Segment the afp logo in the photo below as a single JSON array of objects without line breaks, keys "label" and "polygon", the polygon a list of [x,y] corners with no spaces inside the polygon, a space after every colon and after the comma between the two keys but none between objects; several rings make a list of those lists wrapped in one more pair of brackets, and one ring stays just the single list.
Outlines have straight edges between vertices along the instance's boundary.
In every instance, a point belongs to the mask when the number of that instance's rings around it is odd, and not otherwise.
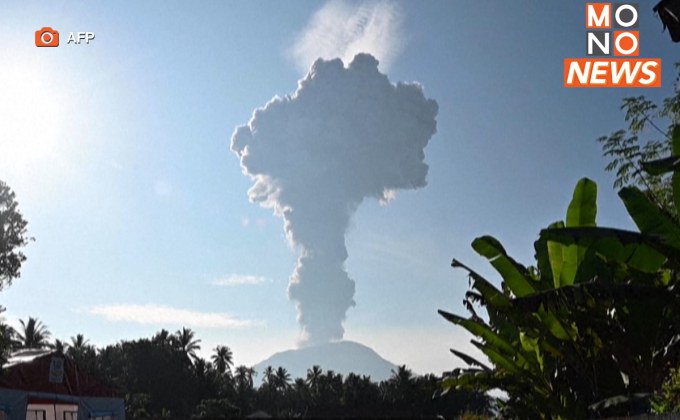
[{"label": "afp logo", "polygon": [[[47,26],[35,31],[35,45],[38,47],[58,47],[60,44],[60,35],[58,31],[48,26]],[[75,44],[77,45],[82,43],[90,45],[88,44],[96,38],[94,32],[69,32],[67,39],[66,44]]]}]

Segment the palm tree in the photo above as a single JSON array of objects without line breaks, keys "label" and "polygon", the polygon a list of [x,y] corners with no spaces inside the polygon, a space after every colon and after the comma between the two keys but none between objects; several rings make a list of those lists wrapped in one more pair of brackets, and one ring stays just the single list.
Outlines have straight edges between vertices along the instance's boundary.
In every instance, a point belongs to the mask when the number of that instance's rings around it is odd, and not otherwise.
[{"label": "palm tree", "polygon": [[308,406],[311,402],[311,398],[309,392],[309,388],[307,384],[303,378],[296,378],[291,386],[293,396],[297,399],[300,406]]},{"label": "palm tree", "polygon": [[274,384],[277,389],[284,390],[290,386],[291,376],[286,369],[282,367],[277,367],[279,368],[275,371],[274,378]]},{"label": "palm tree", "polygon": [[24,320],[19,320],[23,331],[16,334],[20,342],[20,348],[31,349],[38,349],[50,347],[49,338],[51,334],[45,325],[42,324],[37,318],[29,317],[28,321],[24,323]]},{"label": "palm tree", "polygon": [[391,370],[392,375],[389,381],[393,383],[398,387],[403,387],[408,386],[412,383],[413,379],[413,372],[404,365],[400,365],[397,370]]},{"label": "palm tree", "polygon": [[259,389],[259,392],[263,393],[265,406],[272,410],[276,413],[278,413],[278,407],[276,401],[276,393],[277,389],[276,384],[276,379],[275,372],[272,366],[267,366],[262,373],[262,384]]},{"label": "palm tree", "polygon": [[[18,342],[16,330],[10,326],[6,324],[4,316],[0,315],[0,362],[0,366],[4,365],[10,356],[12,351],[19,347],[20,343]],[[0,305],[0,313],[1,315],[7,309]]]},{"label": "palm tree", "polygon": [[166,330],[165,329],[161,329],[161,331],[156,334],[156,335],[152,337],[152,342],[156,344],[158,344],[162,346],[168,346],[170,345],[172,341],[172,337],[170,333]]},{"label": "palm tree", "polygon": [[342,394],[343,378],[341,374],[337,374],[332,370],[327,370],[325,375],[323,375],[319,378],[318,397],[322,404],[329,409],[336,409],[339,405]]},{"label": "palm tree", "polygon": [[253,379],[257,372],[252,367],[248,367],[241,365],[234,369],[234,379],[236,395],[236,402],[242,413],[252,412],[253,407],[255,392],[253,387],[254,383]]},{"label": "palm tree", "polygon": [[249,389],[253,387],[253,378],[256,374],[255,370],[251,367],[247,367],[243,365],[241,365],[235,368],[235,378],[236,384],[238,389]]},{"label": "palm tree", "polygon": [[221,374],[227,372],[231,373],[231,367],[233,364],[233,354],[228,346],[218,346],[214,349],[215,353],[212,357],[212,360],[214,364],[217,371]]},{"label": "palm tree", "polygon": [[307,370],[307,374],[306,381],[312,391],[315,392],[318,390],[319,382],[323,374],[323,370],[321,369],[319,365],[314,365],[312,368]]},{"label": "palm tree", "polygon": [[178,330],[175,334],[176,343],[181,350],[190,358],[194,360],[197,358],[196,351],[200,350],[200,339],[195,339],[195,332],[188,328],[183,327],[182,330]]},{"label": "palm tree", "polygon": [[396,371],[392,369],[392,375],[388,381],[389,389],[391,392],[391,398],[394,403],[404,403],[408,397],[412,394],[415,386],[415,382],[413,372],[404,365],[400,365]]},{"label": "palm tree", "polygon": [[73,349],[77,352],[79,352],[85,348],[89,345],[89,340],[85,339],[83,334],[77,334],[75,337],[71,336],[71,343],[68,347]]},{"label": "palm tree", "polygon": [[[375,402],[380,400],[378,385],[372,382],[368,376],[364,375],[360,376],[354,373],[349,373],[343,383],[342,401],[345,407],[349,412],[347,413],[348,417],[357,416],[361,414],[368,415],[366,410],[370,410],[371,407],[375,407]],[[430,398],[426,397],[422,401],[429,401]]]},{"label": "palm tree", "polygon": [[194,371],[197,376],[200,377],[204,376],[211,368],[211,364],[205,360],[199,357],[195,360],[194,367]]},{"label": "palm tree", "polygon": [[18,343],[16,337],[16,331],[10,326],[3,323],[0,319],[0,366],[5,364],[7,360],[10,356],[12,350],[18,346]]},{"label": "palm tree", "polygon": [[60,353],[65,353],[66,349],[68,348],[68,344],[59,339],[55,339],[54,343],[50,345],[54,350]]},{"label": "palm tree", "polygon": [[273,385],[273,384],[275,380],[275,374],[274,370],[271,366],[267,366],[263,372],[263,377],[262,379],[264,384]]},{"label": "palm tree", "polygon": [[90,350],[89,340],[85,339],[83,334],[78,334],[74,337],[73,335],[70,339],[71,343],[67,345],[67,352],[70,357],[77,361],[81,361],[84,357],[86,353]]}]

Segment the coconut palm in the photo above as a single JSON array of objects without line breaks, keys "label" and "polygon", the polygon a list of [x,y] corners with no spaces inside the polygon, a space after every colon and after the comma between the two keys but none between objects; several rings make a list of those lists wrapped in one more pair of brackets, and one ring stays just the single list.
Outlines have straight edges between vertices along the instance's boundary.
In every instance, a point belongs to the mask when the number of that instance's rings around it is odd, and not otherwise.
[{"label": "coconut palm", "polygon": [[[4,316],[0,315],[0,361],[5,362],[1,359],[5,356],[8,356],[12,350],[18,347],[19,345],[16,335],[16,330],[10,326],[6,324]],[[0,305],[0,314],[4,313],[6,309]]]},{"label": "coconut palm", "polygon": [[51,334],[45,325],[36,318],[29,317],[28,321],[20,320],[19,321],[21,325],[21,332],[17,332],[17,337],[20,343],[20,348],[31,349],[38,349],[50,347],[49,339]]},{"label": "coconut palm", "polygon": [[273,377],[275,388],[282,390],[286,389],[290,386],[291,376],[286,369],[282,367],[278,367],[274,374],[274,379]]},{"label": "coconut palm", "polygon": [[304,379],[300,378],[296,378],[293,383],[292,387],[297,394],[301,395],[304,393],[308,392],[309,389],[307,384]]},{"label": "coconut palm", "polygon": [[65,353],[67,348],[68,348],[68,344],[59,339],[55,339],[53,344],[49,346],[59,353]]},{"label": "coconut palm", "polygon": [[314,365],[312,368],[307,370],[307,374],[306,381],[309,386],[311,390],[315,391],[318,389],[319,381],[323,374],[323,370],[321,369],[319,365]]},{"label": "coconut palm", "polygon": [[77,352],[82,350],[86,348],[89,344],[89,340],[85,339],[83,334],[78,334],[74,337],[73,335],[70,339],[72,343],[68,345],[68,347],[73,349]]},{"label": "coconut palm", "polygon": [[274,386],[273,385],[275,381],[275,372],[272,366],[267,366],[263,372],[263,376],[262,378],[263,384],[268,384],[266,385]]},{"label": "coconut palm", "polygon": [[172,337],[170,333],[166,330],[165,329],[161,329],[156,335],[152,337],[152,342],[153,342],[162,346],[168,346],[172,344]]},{"label": "coconut palm", "polygon": [[217,371],[221,374],[227,372],[231,373],[231,367],[233,364],[233,354],[231,350],[228,346],[218,346],[214,349],[215,353],[212,357],[212,360],[214,364]]},{"label": "coconut palm", "polygon": [[90,350],[89,340],[85,339],[83,334],[76,334],[78,335],[70,337],[71,343],[66,345],[67,349],[67,354],[75,360],[79,361],[83,359],[84,355]]},{"label": "coconut palm", "polygon": [[252,367],[248,367],[244,365],[240,365],[234,369],[234,389],[236,393],[236,397],[235,401],[241,410],[242,413],[251,412],[254,408],[254,399],[256,392],[253,387],[254,383],[253,379],[257,372]]},{"label": "coconut palm", "polygon": [[397,403],[405,401],[408,396],[414,393],[416,383],[412,371],[404,365],[400,365],[396,371],[391,369],[392,375],[387,382],[393,402]]},{"label": "coconut palm", "polygon": [[253,387],[253,378],[256,374],[255,370],[251,367],[246,367],[245,365],[241,365],[235,368],[235,373],[234,377],[238,389],[249,389]]},{"label": "coconut palm", "polygon": [[393,383],[397,386],[405,386],[410,384],[413,380],[413,372],[404,365],[400,365],[402,366],[398,366],[397,370],[391,369],[392,375],[389,381]]},{"label": "coconut palm", "polygon": [[178,330],[175,334],[174,338],[178,347],[190,358],[194,360],[197,358],[196,351],[200,350],[200,339],[195,339],[195,332],[188,328],[183,327],[182,330]]}]

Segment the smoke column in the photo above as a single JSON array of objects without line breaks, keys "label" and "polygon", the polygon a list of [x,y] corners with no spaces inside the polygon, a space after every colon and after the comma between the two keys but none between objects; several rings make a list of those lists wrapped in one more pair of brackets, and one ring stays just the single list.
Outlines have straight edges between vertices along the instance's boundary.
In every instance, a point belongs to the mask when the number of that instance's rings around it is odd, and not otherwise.
[{"label": "smoke column", "polygon": [[262,108],[256,109],[249,123],[236,129],[231,140],[231,149],[240,159],[242,171],[255,182],[248,193],[251,201],[271,209],[284,220],[284,227],[289,243],[301,253],[288,287],[289,297],[297,302],[298,319],[303,329],[303,338],[309,345],[341,339],[344,333],[343,324],[348,307],[354,306],[355,285],[343,266],[348,256],[345,244],[345,235],[350,218],[364,198],[370,197],[386,202],[390,200],[395,190],[425,187],[428,167],[424,160],[424,149],[436,129],[437,102],[425,98],[421,85],[401,83],[394,85],[378,69],[378,61],[370,54],[358,54],[346,68],[341,60],[317,60],[293,94],[284,98],[275,97]]}]

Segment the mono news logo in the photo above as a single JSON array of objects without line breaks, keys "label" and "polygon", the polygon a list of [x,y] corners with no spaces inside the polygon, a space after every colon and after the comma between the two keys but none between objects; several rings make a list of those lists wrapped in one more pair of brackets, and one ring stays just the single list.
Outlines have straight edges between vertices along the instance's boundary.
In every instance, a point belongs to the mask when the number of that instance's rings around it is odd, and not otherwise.
[{"label": "mono news logo", "polygon": [[586,3],[585,12],[585,41],[585,54],[587,58],[565,58],[564,63],[564,87],[661,87],[661,60],[657,58],[640,58],[639,9],[638,3]]},{"label": "mono news logo", "polygon": [[615,56],[639,56],[639,31],[630,29],[639,27],[639,17],[637,4],[627,3],[619,3],[614,6],[615,10],[612,14],[612,5],[608,3],[588,3],[586,7],[586,29],[603,29],[616,28],[613,32],[605,30],[591,30],[586,32],[587,38],[586,48],[588,56],[609,56],[613,52]]}]

